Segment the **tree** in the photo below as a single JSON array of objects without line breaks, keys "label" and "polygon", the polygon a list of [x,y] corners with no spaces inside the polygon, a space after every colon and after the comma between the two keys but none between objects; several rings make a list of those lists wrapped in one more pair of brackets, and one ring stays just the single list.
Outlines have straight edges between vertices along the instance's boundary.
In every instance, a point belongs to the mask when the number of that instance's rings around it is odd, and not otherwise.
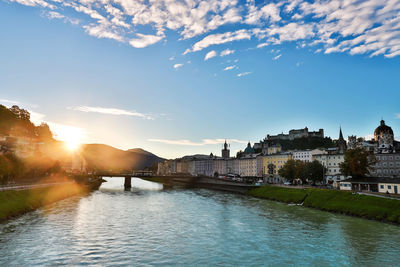
[{"label": "tree", "polygon": [[309,179],[312,180],[313,185],[315,185],[315,182],[318,181],[322,181],[323,179],[325,168],[319,161],[315,160],[312,162],[310,162],[306,164],[306,172]]},{"label": "tree", "polygon": [[44,141],[49,141],[53,140],[53,135],[47,123],[41,123],[41,125],[36,127],[36,133],[39,139],[39,140]]},{"label": "tree", "polygon": [[278,170],[278,174],[283,177],[285,178],[289,181],[293,181],[293,180],[301,177],[302,176],[301,171],[302,173],[302,165],[301,167],[302,162],[298,160],[288,160],[282,168]]},{"label": "tree", "polygon": [[353,148],[355,149],[350,149],[346,151],[345,155],[344,162],[339,165],[341,171],[344,175],[351,176],[354,178],[359,178],[367,176],[372,168],[376,164],[376,159],[374,155],[369,153],[369,152],[362,148]]}]

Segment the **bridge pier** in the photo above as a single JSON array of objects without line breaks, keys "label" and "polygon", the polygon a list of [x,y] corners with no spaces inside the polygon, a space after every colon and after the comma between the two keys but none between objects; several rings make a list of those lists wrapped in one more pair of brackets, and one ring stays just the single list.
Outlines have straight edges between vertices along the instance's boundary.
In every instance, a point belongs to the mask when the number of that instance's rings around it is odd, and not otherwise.
[{"label": "bridge pier", "polygon": [[125,190],[130,190],[132,186],[131,183],[131,178],[130,176],[126,176],[125,178],[124,185]]}]

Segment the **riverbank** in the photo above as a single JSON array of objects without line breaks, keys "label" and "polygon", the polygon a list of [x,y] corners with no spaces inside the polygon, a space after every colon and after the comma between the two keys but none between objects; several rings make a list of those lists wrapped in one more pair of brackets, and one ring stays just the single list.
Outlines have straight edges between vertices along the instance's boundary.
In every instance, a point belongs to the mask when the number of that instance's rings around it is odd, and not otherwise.
[{"label": "riverbank", "polygon": [[87,193],[94,189],[98,188],[101,184],[101,181],[87,184],[84,184],[73,182],[66,184],[20,190],[16,190],[0,191],[0,221],[3,221],[37,209],[41,207],[75,195]]},{"label": "riverbank", "polygon": [[321,189],[304,189],[286,188],[271,186],[264,186],[247,192],[248,195],[260,198],[278,201],[287,203],[302,204],[303,206],[331,212],[354,216],[391,223],[400,224],[400,200],[380,198],[372,196],[361,195],[349,192]]}]

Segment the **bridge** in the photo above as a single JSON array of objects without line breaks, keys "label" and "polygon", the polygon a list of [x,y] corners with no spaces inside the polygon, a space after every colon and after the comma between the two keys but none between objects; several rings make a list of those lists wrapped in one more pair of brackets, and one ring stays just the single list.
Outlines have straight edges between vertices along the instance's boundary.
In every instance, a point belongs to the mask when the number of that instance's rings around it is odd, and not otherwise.
[{"label": "bridge", "polygon": [[131,182],[132,177],[141,178],[152,177],[153,175],[152,171],[132,171],[134,172],[126,173],[110,173],[112,172],[97,173],[93,174],[98,177],[125,177],[124,185],[125,189],[129,189],[132,187]]},{"label": "bridge", "polygon": [[212,189],[232,192],[243,193],[260,186],[255,184],[248,184],[241,182],[227,180],[210,177],[199,177],[187,175],[169,176],[159,176],[155,175],[150,171],[136,171],[128,173],[110,173],[112,172],[97,173],[93,174],[98,177],[125,177],[124,186],[125,190],[129,190],[132,186],[131,181],[132,177],[141,178],[151,178],[160,180],[164,185],[168,186],[172,186],[176,185],[191,188],[195,187]]}]

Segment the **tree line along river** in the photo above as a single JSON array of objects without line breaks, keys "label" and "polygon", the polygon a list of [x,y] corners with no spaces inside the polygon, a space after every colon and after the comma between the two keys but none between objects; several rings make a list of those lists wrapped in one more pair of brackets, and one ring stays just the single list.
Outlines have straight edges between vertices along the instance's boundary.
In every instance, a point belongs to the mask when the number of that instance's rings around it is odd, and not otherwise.
[{"label": "tree line along river", "polygon": [[0,266],[52,266],[56,265],[139,266],[161,265],[200,266],[220,265],[225,266],[296,265],[364,265],[371,266],[378,265],[397,266],[400,258],[400,227],[392,225],[329,213],[311,209],[239,195],[202,189],[173,189],[163,190],[162,185],[133,178],[131,191],[123,191],[123,178],[111,178],[98,190],[89,195],[73,197],[53,204],[0,224]]}]

